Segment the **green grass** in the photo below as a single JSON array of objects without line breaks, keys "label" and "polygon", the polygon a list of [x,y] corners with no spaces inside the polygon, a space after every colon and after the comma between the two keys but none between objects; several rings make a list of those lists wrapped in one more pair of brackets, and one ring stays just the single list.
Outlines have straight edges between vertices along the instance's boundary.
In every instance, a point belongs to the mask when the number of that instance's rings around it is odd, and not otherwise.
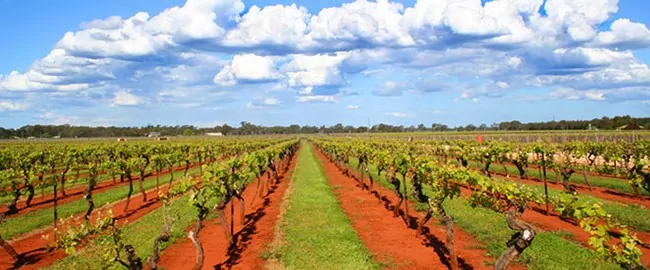
[{"label": "green grass", "polygon": [[[53,208],[42,209],[22,215],[17,216],[6,219],[0,226],[0,234],[6,239],[10,240],[20,235],[52,224],[53,222]],[[128,184],[116,187],[98,193],[94,193],[93,197],[96,209],[108,203],[114,202],[127,197],[128,189]],[[81,198],[64,204],[58,207],[58,214],[59,218],[66,218],[84,212],[87,208],[87,203],[85,199]],[[145,190],[155,187],[156,181],[156,177],[152,177],[144,181],[143,186]],[[170,178],[170,173],[160,177],[160,181],[161,185],[167,183]],[[133,196],[137,196],[139,192],[138,180],[134,180],[134,191]],[[174,173],[176,182],[183,174],[183,171]],[[198,168],[192,168],[187,173],[198,171]],[[141,200],[139,197],[135,200]]]},{"label": "green grass", "polygon": [[[572,237],[563,232],[538,232],[533,244],[519,257],[518,261],[527,265],[528,269],[621,269],[616,265],[601,259],[594,252],[567,239]],[[514,231],[510,230],[503,215],[488,209],[478,207],[473,209],[463,198],[457,198],[453,200],[446,200],[443,205],[447,211],[454,219],[456,225],[473,236],[481,243],[487,247],[489,256],[496,258],[506,249],[505,243],[509,240]],[[372,164],[369,168],[375,180],[388,189],[393,190],[393,186],[387,182],[383,173],[381,178],[377,178],[377,170]],[[355,169],[358,161],[351,158],[351,167]],[[415,208],[427,209],[418,204]],[[432,191],[425,187],[425,194]]]},{"label": "green grass", "polygon": [[[66,192],[70,189],[81,186],[87,185],[86,177],[79,177],[79,179],[75,179],[76,171],[72,170],[66,174],[66,178],[65,187]],[[41,188],[35,186],[36,192],[35,199],[42,194],[47,195],[51,195],[53,192],[52,185],[45,187],[45,191],[41,193]],[[13,200],[13,195],[10,193],[5,194],[7,195],[0,196],[0,204],[7,204]],[[98,184],[103,182],[112,181],[112,176],[108,173],[104,173],[99,176],[98,180]],[[26,199],[28,192],[26,188],[21,191],[21,200]],[[88,169],[84,169],[79,171],[80,176],[88,173]],[[156,174],[155,169],[151,169],[146,171],[146,173]],[[50,179],[53,177],[51,173],[45,177],[45,179]],[[192,161],[194,165],[199,159]],[[116,178],[119,179],[119,175],[116,175]],[[9,188],[8,186],[2,188]],[[174,167],[177,168],[178,164]],[[140,172],[136,172],[136,176],[137,174]]]},{"label": "green grass", "polygon": [[[532,245],[518,258],[519,262],[526,264],[528,269],[621,269],[616,265],[599,259],[595,253],[563,238],[567,237],[561,232],[538,232]],[[479,241],[486,244],[489,256],[498,257],[506,248],[505,244],[514,232],[509,229],[504,216],[491,210],[471,207],[464,199],[457,198],[453,200],[447,200],[443,203],[445,208],[454,218],[455,224],[472,235]]]},{"label": "green grass", "polygon": [[294,190],[289,199],[286,212],[283,217],[282,230],[285,238],[284,245],[273,251],[275,257],[279,257],[282,263],[290,269],[378,269],[379,265],[373,260],[373,256],[362,243],[339,204],[323,173],[323,169],[314,155],[312,148],[309,144],[303,142],[298,158],[298,163],[292,181]]},{"label": "green grass", "polygon": [[[578,195],[578,202],[598,202],[602,203],[604,209],[615,218],[622,223],[640,231],[650,231],[650,219],[644,218],[650,216],[650,210],[638,205],[617,203],[588,195]],[[523,184],[531,188],[540,194],[544,194],[544,187],[539,185]],[[554,189],[548,189],[549,196],[558,196],[563,193],[563,191]]]},{"label": "green grass", "polygon": [[[635,194],[632,188],[626,180],[613,178],[588,175],[588,179],[593,187],[600,187],[631,194]],[[572,174],[569,180],[572,183],[587,185],[587,183],[584,179],[582,172]],[[541,180],[543,177],[537,168],[530,168],[526,170],[530,176]],[[506,165],[506,169],[508,170],[508,174],[516,177],[520,176],[515,166],[510,165]],[[491,172],[495,172],[504,173],[505,171],[500,164],[493,164],[489,167]],[[547,169],[547,179],[554,182],[555,178],[555,171]],[[479,165],[478,162],[470,162],[470,166],[474,168],[484,167]],[[650,195],[647,191],[643,190],[640,192],[644,195]],[[558,176],[559,181],[561,181],[562,177]]]},{"label": "green grass", "polygon": [[[650,216],[650,209],[634,204],[626,204],[615,202],[584,194],[579,194],[579,202],[599,202],[603,204],[603,207],[606,211],[623,224],[627,225],[637,230],[646,232],[650,231],[650,219],[640,217]],[[544,194],[544,186],[524,183],[523,185],[530,187],[539,194]],[[599,180],[613,185],[622,183],[629,188],[629,186],[625,182],[620,180],[599,178]],[[552,188],[549,188],[549,195],[557,196],[563,193],[564,191]],[[491,166],[491,171],[503,172],[502,166],[498,165],[496,166]],[[529,169],[529,174],[536,177],[538,170]],[[552,182],[554,181],[554,175],[547,174],[547,179]],[[514,177],[518,177],[517,173],[509,170],[510,175]],[[594,180],[598,178],[595,177],[590,177]],[[510,179],[513,181],[518,181],[515,179]],[[579,178],[583,181],[585,179]],[[594,182],[591,183],[595,186]]]},{"label": "green grass", "polygon": [[[164,225],[162,207],[160,207],[150,213],[131,223],[125,224],[123,228],[124,243],[133,245],[138,256],[142,259],[143,263],[152,255],[152,248],[154,240],[162,229]],[[193,225],[196,220],[196,216],[194,208],[187,202],[190,195],[186,195],[171,202],[170,207],[170,215],[176,219],[172,226],[170,242],[162,242],[159,249],[163,249],[174,243],[176,239],[185,237],[187,228]],[[96,241],[92,241],[91,243],[83,248],[75,255],[66,257],[53,265],[48,269],[101,269],[101,248]],[[123,269],[123,267],[115,265],[111,268],[118,269]],[[204,221],[207,223],[216,221]],[[212,220],[213,216],[208,217]]]},{"label": "green grass", "polygon": [[[71,189],[77,187],[87,185],[87,181],[85,177],[81,177],[76,180],[74,174],[68,174],[66,177],[65,189],[67,193]],[[45,187],[44,192],[41,192],[41,188],[35,187],[35,198],[39,198],[43,194],[47,196],[52,194],[53,190],[52,186]],[[0,204],[6,204],[10,203],[13,199],[13,195],[9,193],[4,196],[0,196]],[[112,181],[112,176],[108,175],[100,175],[98,179],[98,184],[103,182]],[[26,199],[28,193],[27,189],[23,189],[20,194],[22,194],[20,198],[22,200]],[[46,178],[52,178],[51,177]],[[59,192],[60,195],[60,189]]]}]

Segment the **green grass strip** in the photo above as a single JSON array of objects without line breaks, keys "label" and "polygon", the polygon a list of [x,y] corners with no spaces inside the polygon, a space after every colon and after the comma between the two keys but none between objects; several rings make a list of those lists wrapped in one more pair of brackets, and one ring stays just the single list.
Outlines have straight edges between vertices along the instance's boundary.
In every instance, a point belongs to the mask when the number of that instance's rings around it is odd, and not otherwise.
[{"label": "green grass strip", "polygon": [[[70,177],[68,174],[66,178],[65,188],[66,192],[76,187],[87,185],[87,181],[85,177],[81,177],[76,180],[74,176]],[[47,196],[53,194],[53,189],[51,185],[42,190],[40,187],[35,187],[35,194],[34,199],[38,198],[42,195]],[[13,199],[13,195],[9,193],[4,196],[0,196],[0,204],[5,204],[10,203]],[[112,176],[103,174],[98,177],[98,184],[100,184],[108,181],[112,181]],[[20,199],[25,200],[28,193],[26,188],[22,190]],[[60,195],[60,189],[59,192]]]},{"label": "green grass strip", "polygon": [[[0,225],[0,234],[6,239],[10,240],[20,235],[52,224],[53,222],[53,208],[48,208],[9,218]],[[109,189],[98,193],[93,193],[93,199],[97,209],[105,204],[113,202],[126,198],[129,188],[128,184]],[[58,207],[58,214],[59,218],[66,218],[84,212],[87,208],[87,203],[85,199],[81,198],[77,200],[66,203]],[[155,187],[156,183],[156,178],[152,177],[145,180],[143,184],[144,189],[147,190]],[[167,183],[171,177],[170,173],[160,177],[160,181],[161,185]],[[137,196],[139,192],[138,180],[134,180],[133,184],[134,188],[133,196]],[[183,175],[183,171],[174,172],[176,182]],[[189,170],[188,174],[195,171],[198,171],[198,167]],[[141,200],[141,198],[135,198],[135,200]]]},{"label": "green grass strip", "polygon": [[[602,177],[591,175],[587,175],[588,179],[593,187],[600,187],[618,191],[634,195],[634,191],[627,181],[628,180],[614,178]],[[587,183],[584,179],[582,172],[571,174],[569,182],[578,184],[587,185]],[[529,176],[539,179],[543,178],[538,169],[533,167],[526,169]],[[490,165],[490,171],[493,172],[505,173],[505,171],[501,165],[497,163]],[[506,167],[508,174],[513,176],[518,177],[519,173],[515,166],[510,165],[506,165]],[[554,171],[550,169],[547,169],[547,180],[554,181],[556,176]],[[481,168],[484,167],[477,162],[470,162],[470,166],[474,168]],[[642,189],[641,192],[644,195],[650,195],[650,193]],[[562,177],[558,176],[559,181],[561,181]]]},{"label": "green grass strip", "polygon": [[[650,231],[650,219],[639,217],[646,217],[650,216],[650,210],[642,206],[631,204],[626,204],[615,202],[584,194],[578,194],[579,202],[599,202],[603,204],[603,207],[606,211],[623,224],[627,225],[637,230],[646,232]],[[539,194],[544,194],[544,187],[541,185],[536,185],[525,183],[522,184],[529,187]],[[564,191],[552,188],[549,188],[549,195],[557,196],[563,193]],[[496,171],[503,172],[502,166],[492,166],[490,171]],[[629,187],[625,182],[614,179],[609,179],[609,183],[622,183]],[[547,177],[547,181],[554,182],[553,178]],[[513,174],[511,173],[512,177],[518,177],[517,174]],[[519,180],[514,178],[510,181],[517,181]]]},{"label": "green grass strip", "polygon": [[[564,238],[572,237],[564,232],[538,232],[533,244],[521,254],[517,261],[526,264],[529,269],[621,269],[617,265],[603,260],[593,251]],[[453,200],[445,200],[444,207],[453,218],[456,225],[473,236],[481,243],[487,247],[489,256],[496,258],[506,249],[505,243],[509,240],[514,231],[510,230],[506,222],[504,215],[485,208],[471,207],[463,198],[457,198]],[[369,169],[376,182],[389,189],[394,190],[392,185],[385,178],[385,173],[378,179],[376,166],[369,165]],[[351,157],[350,162],[352,168],[356,168],[358,160]],[[423,204],[417,204],[416,209],[426,209]],[[428,187],[424,187],[425,194],[432,192]]]},{"label": "green grass strip", "polygon": [[[518,261],[527,265],[527,269],[621,269],[616,265],[599,259],[595,253],[563,238],[568,236],[562,232],[538,232],[532,245],[519,257]],[[478,207],[474,208],[469,205],[466,200],[459,198],[452,200],[446,200],[443,204],[445,208],[454,218],[455,224],[475,237],[479,242],[486,243],[489,256],[498,257],[506,248],[505,244],[514,232],[508,228],[504,215],[500,214],[488,209]]]},{"label": "green grass strip", "polygon": [[[624,204],[603,199],[583,194],[578,194],[579,202],[599,202],[603,204],[603,207],[606,211],[623,224],[627,225],[639,231],[650,232],[650,219],[639,217],[645,217],[650,216],[650,209],[634,204]],[[544,186],[525,183],[522,184],[531,188],[539,194],[544,194]],[[557,196],[563,193],[564,191],[552,188],[549,188],[549,195]],[[503,172],[500,166],[491,166],[491,171],[496,171]],[[351,159],[351,164],[356,169],[357,159]],[[615,179],[609,179],[608,182],[612,182],[625,183]],[[511,177],[518,177],[516,173],[510,172]],[[519,179],[511,178],[510,181],[516,181]],[[549,177],[547,181],[551,181]]]},{"label": "green grass strip", "polygon": [[[650,217],[650,210],[638,205],[630,204],[625,204],[614,202],[584,194],[578,194],[578,202],[598,202],[602,203],[604,209],[615,218],[622,223],[640,231],[650,231],[650,219],[642,217]],[[544,194],[544,187],[540,185],[533,185],[524,183],[523,185],[528,186],[539,194]],[[563,191],[549,188],[549,196],[558,196],[563,193]],[[513,179],[512,181],[518,181]]]},{"label": "green grass strip", "polygon": [[341,208],[324,174],[321,166],[314,155],[312,148],[309,144],[303,142],[298,158],[298,163],[292,181],[294,190],[289,199],[287,210],[283,217],[282,229],[284,233],[285,241],[284,245],[274,252],[280,257],[282,263],[290,269],[379,269],[379,265],[374,262],[372,255],[360,240],[346,215]]},{"label": "green grass strip", "polygon": [[[137,255],[145,262],[152,254],[152,248],[155,238],[158,236],[164,225],[162,207],[160,207],[135,221],[124,225],[123,230],[124,243],[132,245],[135,249]],[[161,243],[160,249],[164,249],[174,243],[176,239],[186,237],[186,229],[194,224],[196,220],[196,211],[188,202],[190,194],[188,194],[171,202],[170,207],[170,214],[175,220],[172,227],[170,241]],[[59,269],[63,270],[74,269],[102,269],[101,264],[102,249],[94,241],[75,255],[69,256],[55,263],[48,269]],[[116,265],[112,269],[123,269],[123,267]],[[204,221],[207,223],[216,221]],[[213,219],[213,216],[207,218]]]}]

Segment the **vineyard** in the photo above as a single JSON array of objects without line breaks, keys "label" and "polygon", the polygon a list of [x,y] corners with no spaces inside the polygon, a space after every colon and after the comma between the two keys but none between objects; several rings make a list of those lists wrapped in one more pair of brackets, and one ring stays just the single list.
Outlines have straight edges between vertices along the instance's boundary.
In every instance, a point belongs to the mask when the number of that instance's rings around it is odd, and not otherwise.
[{"label": "vineyard", "polygon": [[487,137],[485,141],[425,136],[344,136],[340,135],[268,136],[117,141],[112,140],[11,142],[0,144],[0,269],[528,269],[644,269],[650,266],[650,142],[633,134],[615,138],[581,139],[582,133],[561,139],[551,137],[521,140],[520,133],[508,139]]}]

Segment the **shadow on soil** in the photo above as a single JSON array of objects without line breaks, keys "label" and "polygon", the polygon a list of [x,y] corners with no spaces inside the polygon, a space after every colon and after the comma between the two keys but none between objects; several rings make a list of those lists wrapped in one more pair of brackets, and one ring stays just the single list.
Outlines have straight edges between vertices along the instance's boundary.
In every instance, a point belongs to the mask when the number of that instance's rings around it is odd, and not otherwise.
[{"label": "shadow on soil", "polygon": [[[338,170],[344,175],[355,180],[356,186],[362,189],[367,190],[380,202],[383,204],[384,208],[392,214],[394,211],[395,203],[386,196],[380,194],[377,190],[373,190],[367,185],[361,182],[359,177],[356,173],[349,169],[340,167],[329,159],[322,153],[325,162],[333,163]],[[428,247],[433,248],[442,263],[447,266],[447,268],[451,269],[451,265],[449,259],[449,251],[446,247],[444,242],[431,233],[429,227],[425,225],[422,231],[423,241],[422,239],[422,244]],[[414,230],[417,228],[418,218],[410,215],[407,218],[403,209],[399,209],[399,215],[404,222],[407,228]],[[470,265],[462,258],[458,257],[459,268],[469,270],[475,268]]]},{"label": "shadow on soil", "polygon": [[285,181],[285,178],[289,170],[290,162],[287,162],[283,170],[283,173],[279,175],[279,178],[277,182],[271,185],[269,190],[263,198],[263,204],[255,212],[247,214],[245,217],[247,221],[242,229],[234,235],[234,243],[229,248],[227,254],[227,259],[222,263],[214,265],[214,269],[230,269],[238,264],[241,258],[241,254],[247,249],[251,242],[253,236],[257,229],[257,222],[266,215],[267,208],[271,205],[270,196],[275,193],[276,190],[282,181]]}]

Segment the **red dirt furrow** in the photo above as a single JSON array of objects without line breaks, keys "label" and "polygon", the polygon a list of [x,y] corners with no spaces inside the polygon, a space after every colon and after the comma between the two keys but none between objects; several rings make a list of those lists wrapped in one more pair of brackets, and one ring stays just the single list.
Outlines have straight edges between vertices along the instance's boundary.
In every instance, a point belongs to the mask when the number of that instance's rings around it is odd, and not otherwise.
[{"label": "red dirt furrow", "polygon": [[[281,210],[281,201],[289,185],[290,172],[294,170],[297,160],[297,153],[280,174],[280,182],[276,185],[272,185],[267,195],[262,198],[256,198],[253,206],[251,206],[259,179],[249,185],[243,195],[246,204],[245,215],[245,223],[242,227],[238,221],[240,217],[239,202],[235,199],[226,206],[226,214],[229,220],[231,216],[230,211],[230,204],[234,202],[235,233],[236,243],[233,247],[229,245],[224,232],[218,220],[204,222],[204,227],[199,234],[199,239],[204,250],[204,262],[203,269],[262,269],[265,263],[262,257],[263,252],[267,250],[268,246],[273,240],[274,232]],[[162,252],[158,265],[165,269],[188,269],[195,265],[196,255],[195,247],[187,237],[176,242]]]},{"label": "red dirt furrow", "polygon": [[[588,186],[580,184],[570,183],[573,186],[578,190],[578,195],[588,195],[610,201],[628,204],[635,204],[650,209],[650,197],[644,196],[639,198],[631,194],[627,194],[622,192],[600,187],[594,187],[590,191]],[[492,175],[496,175],[512,181],[520,181],[526,184],[530,184],[538,186],[543,186],[543,180],[535,178],[524,179],[514,178],[510,175],[507,179],[505,173],[499,173],[491,172]],[[556,184],[554,180],[547,179],[548,187],[558,190],[564,190],[563,184],[559,183]]]},{"label": "red dirt furrow", "polygon": [[[27,196],[22,196],[23,200],[19,201],[17,205],[19,212],[11,215],[7,215],[7,218],[10,218],[26,214],[37,210],[51,208],[54,204],[54,198],[53,194],[48,194],[43,197],[41,196],[35,196],[32,201],[31,205],[27,208],[24,198]],[[84,197],[86,186],[78,186],[72,188],[66,189],[66,196],[64,197],[60,196],[60,190],[57,199],[59,206],[69,202],[78,200]],[[93,191],[94,194],[124,185],[128,185],[128,179],[123,182],[119,182],[113,183],[112,180],[107,180],[98,183]],[[145,179],[156,177],[156,172],[145,174]],[[185,166],[181,166],[173,168],[174,172],[185,170]],[[168,169],[165,169],[160,172],[161,177],[170,173]],[[134,181],[139,181],[140,177],[138,173],[132,176]],[[5,212],[8,210],[7,206],[0,206],[0,212]],[[198,167],[198,163],[196,164],[191,164],[190,168]]]},{"label": "red dirt furrow", "polygon": [[[322,162],[326,176],[332,186],[341,186],[335,192],[343,209],[353,222],[353,226],[364,243],[379,260],[395,264],[392,269],[448,269],[450,257],[444,242],[446,238],[446,229],[442,226],[429,226],[436,223],[435,218],[425,227],[423,237],[415,238],[415,230],[409,227],[402,218],[392,218],[393,202],[398,201],[397,194],[380,185],[375,185],[372,193],[362,189],[356,180],[343,174],[334,163],[329,160],[320,151],[316,151],[318,157]],[[460,267],[464,269],[492,269],[485,264],[495,260],[485,256],[486,251],[476,247],[482,246],[474,238],[457,227],[454,226],[456,251],[458,255]],[[417,224],[417,219],[424,218],[421,215],[417,218],[410,216],[411,224]],[[417,213],[414,207],[409,207],[411,213]],[[402,216],[405,214],[400,210]]]},{"label": "red dirt furrow", "polygon": [[[19,269],[37,269],[48,266],[61,259],[67,256],[64,251],[60,250],[47,253],[47,246],[53,246],[54,233],[53,228],[48,228],[41,232],[11,243],[12,247],[20,254],[24,257],[25,263]],[[151,212],[162,205],[162,202],[157,199],[157,193],[154,187],[146,193],[150,199],[144,202],[140,193],[134,194],[130,201],[129,210],[123,211],[126,203],[126,199],[121,200],[112,204],[108,208],[112,210],[114,216],[122,227],[126,222],[136,220],[145,215]],[[4,249],[0,249],[0,269],[15,269],[14,261]],[[105,212],[103,207],[95,210],[91,216],[91,220],[95,220],[100,212]],[[169,187],[168,185],[161,187],[161,192],[165,193]],[[83,213],[74,217],[83,217]],[[48,236],[47,240],[43,239],[42,236]]]}]

